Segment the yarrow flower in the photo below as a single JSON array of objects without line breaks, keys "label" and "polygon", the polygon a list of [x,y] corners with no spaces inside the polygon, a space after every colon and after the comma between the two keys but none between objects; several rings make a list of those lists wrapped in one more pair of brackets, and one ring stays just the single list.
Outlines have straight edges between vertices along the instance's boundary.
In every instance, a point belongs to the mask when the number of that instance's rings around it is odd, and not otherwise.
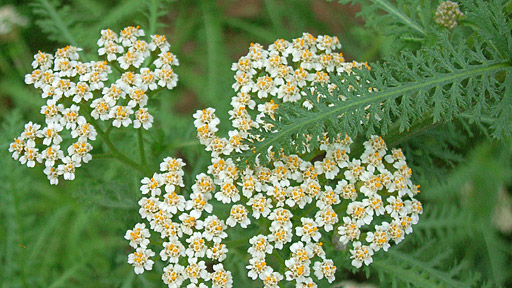
[{"label": "yarrow flower", "polygon": [[[137,129],[151,129],[153,121],[153,117],[146,106],[151,96],[162,89],[173,89],[179,79],[172,68],[180,64],[176,56],[169,51],[170,47],[164,36],[152,35],[150,43],[143,39],[144,31],[137,27],[125,27],[119,34],[109,29],[102,30],[100,39],[96,42],[99,46],[98,53],[103,59],[98,61],[81,62],[79,52],[83,49],[71,46],[58,49],[54,55],[39,51],[34,57],[32,64],[33,71],[25,76],[25,83],[37,88],[47,103],[41,107],[41,112],[45,117],[45,126],[30,122],[25,125],[25,131],[8,147],[13,158],[30,167],[40,164],[46,165],[44,171],[51,184],[58,184],[60,178],[72,181],[75,177],[75,168],[91,160],[93,147],[90,142],[95,140],[98,133],[98,121],[113,121],[108,124],[116,128],[132,126]],[[64,144],[66,137],[62,137],[65,130],[69,131],[74,142]],[[113,79],[112,68],[119,70],[120,79]],[[148,59],[152,59],[147,68],[141,65]],[[165,70],[167,74],[161,74]]]},{"label": "yarrow flower", "polygon": [[[207,287],[230,288],[233,284],[231,272],[226,270],[222,263],[226,258],[228,251],[226,244],[222,243],[227,236],[225,221],[214,214],[210,202],[214,187],[213,180],[204,173],[196,176],[197,181],[192,187],[189,201],[183,195],[183,167],[187,164],[178,158],[166,157],[160,165],[160,173],[155,173],[150,177],[146,177],[141,180],[140,192],[144,197],[139,201],[141,217],[149,222],[149,230],[144,223],[137,223],[134,229],[126,232],[125,238],[136,251],[128,256],[128,263],[133,265],[135,273],[139,274],[152,269],[153,262],[150,258],[156,254],[149,249],[151,234],[160,235],[161,246],[159,254],[162,261],[167,263],[162,272],[162,281],[169,287],[181,287],[187,283],[191,283],[186,287]],[[205,263],[214,262],[218,264],[213,265],[213,271],[207,271]],[[204,286],[208,281],[212,281],[210,286]],[[246,223],[244,219],[240,219],[242,223]],[[162,190],[168,192],[163,195]]]},{"label": "yarrow flower", "polygon": [[[229,226],[246,223],[258,223],[262,217],[269,221],[264,233],[250,237],[248,253],[252,256],[246,266],[248,277],[256,281],[262,281],[265,287],[278,287],[280,281],[292,281],[299,287],[316,287],[315,281],[325,278],[332,283],[337,268],[334,260],[326,258],[321,235],[326,232],[337,238],[344,248],[350,251],[353,267],[372,264],[372,255],[380,250],[387,251],[392,241],[396,244],[412,231],[412,225],[416,224],[422,211],[421,203],[414,198],[420,191],[411,181],[412,171],[407,165],[404,154],[397,147],[390,151],[382,137],[373,135],[359,147],[353,147],[353,141],[345,132],[334,135],[325,134],[318,137],[319,149],[313,150],[309,145],[314,135],[304,135],[306,149],[290,155],[270,149],[266,154],[258,155],[254,163],[239,165],[241,153],[252,149],[252,143],[263,140],[264,132],[273,131],[273,124],[267,120],[279,121],[275,113],[283,103],[290,103],[300,109],[311,109],[316,103],[305,99],[307,89],[314,93],[315,82],[327,85],[330,91],[337,89],[329,77],[354,76],[353,68],[369,68],[366,63],[345,62],[341,53],[336,51],[341,46],[337,37],[323,36],[315,37],[307,33],[289,42],[280,38],[266,49],[258,44],[252,44],[247,55],[231,66],[235,73],[234,96],[231,101],[232,109],[229,113],[233,128],[225,138],[218,135],[219,120],[213,108],[199,110],[193,115],[198,137],[205,150],[211,152],[211,164],[208,171],[216,188],[208,188],[219,202],[230,205],[231,211],[225,223]],[[283,273],[273,266],[276,250],[284,257],[285,269]],[[318,101],[322,101],[322,95],[318,95]],[[269,161],[260,161],[264,157]]]}]

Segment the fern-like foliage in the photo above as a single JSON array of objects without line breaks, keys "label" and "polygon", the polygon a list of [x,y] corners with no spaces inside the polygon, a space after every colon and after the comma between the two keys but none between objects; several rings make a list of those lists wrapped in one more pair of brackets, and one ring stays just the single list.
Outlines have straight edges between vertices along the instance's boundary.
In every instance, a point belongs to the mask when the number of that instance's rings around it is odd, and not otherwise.
[{"label": "fern-like foliage", "polygon": [[[462,275],[465,269],[464,263],[452,265],[451,269],[447,270],[443,268],[446,262],[451,261],[452,253],[449,251],[441,251],[435,248],[435,244],[426,245],[412,253],[404,253],[396,249],[392,249],[384,255],[374,260],[373,267],[377,272],[381,283],[391,283],[391,287],[474,287],[479,279],[478,274]],[[437,255],[434,257],[430,257],[426,255]]]},{"label": "fern-like foliage", "polygon": [[[260,155],[264,155],[269,148],[287,153],[299,153],[305,150],[304,135],[321,135],[326,131],[332,136],[344,131],[352,136],[377,134],[384,135],[391,131],[401,132],[413,130],[418,122],[442,123],[459,117],[464,111],[464,122],[480,123],[482,117],[487,117],[492,121],[490,129],[492,136],[499,139],[511,135],[512,127],[512,93],[512,62],[508,51],[510,34],[500,32],[508,25],[504,15],[486,10],[502,8],[497,5],[485,5],[480,1],[476,1],[473,8],[472,17],[485,17],[490,13],[496,17],[495,25],[486,29],[486,36],[475,36],[479,39],[471,48],[463,38],[445,32],[435,33],[431,36],[433,44],[414,52],[405,51],[399,57],[386,59],[381,63],[371,64],[371,70],[364,69],[356,71],[357,77],[347,73],[341,78],[331,77],[332,82],[337,85],[338,89],[330,93],[327,87],[317,86],[313,94],[309,89],[305,91],[309,100],[315,103],[314,108],[308,111],[300,108],[294,103],[281,105],[275,121],[268,119],[276,127],[272,131],[262,133],[263,141],[255,143],[255,149],[242,155],[242,159],[252,162]],[[319,144],[314,136],[309,144],[313,149]],[[345,100],[341,101],[339,95],[343,95]]]},{"label": "fern-like foliage", "polygon": [[78,43],[76,42],[75,37],[69,27],[74,26],[76,22],[71,7],[67,5],[59,7],[58,1],[52,0],[40,0],[33,3],[33,13],[38,16],[39,16],[36,22],[41,29],[43,33],[47,34],[49,38],[55,41],[69,44],[78,47]]},{"label": "fern-like foliage", "polygon": [[431,7],[433,1],[407,0],[338,0],[343,4],[360,4],[361,12],[357,14],[364,19],[367,26],[375,28],[382,27],[388,27],[387,34],[398,35],[412,37],[419,37],[423,38],[427,36],[430,30],[429,25],[432,19]]},{"label": "fern-like foliage", "polygon": [[[110,28],[114,30],[119,30],[125,26],[147,23],[148,21],[143,19],[136,19],[142,15],[147,15],[149,20],[149,29],[153,32],[161,26],[157,20],[166,10],[164,1],[156,0],[148,1],[146,7],[140,5],[140,1],[131,0],[121,1],[117,5],[109,6],[103,1],[71,1],[71,2],[55,0],[36,0],[31,4],[33,13],[37,16],[36,22],[43,32],[51,39],[65,45],[71,45],[89,50],[97,50],[95,45],[101,29]],[[131,19],[131,22],[121,23],[127,19]]]}]

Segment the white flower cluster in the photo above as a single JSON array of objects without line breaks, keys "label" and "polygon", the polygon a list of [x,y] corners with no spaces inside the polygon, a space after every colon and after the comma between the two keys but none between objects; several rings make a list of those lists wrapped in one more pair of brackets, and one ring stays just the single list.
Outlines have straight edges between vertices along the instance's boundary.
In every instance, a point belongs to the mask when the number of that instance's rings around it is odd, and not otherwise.
[{"label": "white flower cluster", "polygon": [[[150,93],[160,88],[171,89],[175,87],[178,79],[172,67],[179,64],[177,59],[169,50],[170,46],[164,36],[152,35],[149,43],[139,39],[145,33],[137,27],[127,27],[118,35],[110,29],[101,30],[101,37],[98,41],[100,55],[106,55],[107,61],[80,62],[79,49],[70,45],[60,49],[53,55],[41,52],[35,55],[32,64],[33,72],[25,76],[25,83],[30,84],[41,91],[41,97],[47,101],[41,108],[41,114],[45,115],[45,128],[31,122],[25,125],[25,131],[8,147],[13,157],[29,167],[34,167],[36,163],[45,163],[45,172],[51,184],[57,184],[59,176],[63,175],[64,180],[74,180],[75,167],[80,167],[82,162],[86,163],[92,158],[90,152],[93,147],[88,141],[96,138],[96,120],[112,121],[111,125],[115,127],[128,126],[133,123],[133,127],[148,129],[152,126],[153,118],[146,107]],[[64,129],[69,130],[72,138],[77,139],[66,149],[61,149],[62,136],[60,135]],[[113,73],[109,63],[115,67],[119,66],[119,79],[108,79]],[[148,58],[149,67],[141,67]],[[47,146],[41,149],[40,144]],[[154,65],[154,70],[149,69]]]},{"label": "white flower cluster", "polygon": [[[213,207],[209,202],[215,189],[214,180],[205,174],[198,174],[188,201],[181,195],[180,190],[184,186],[183,179],[185,163],[181,159],[167,157],[160,165],[161,173],[155,173],[151,178],[147,177],[141,180],[140,190],[145,196],[139,201],[141,217],[149,222],[151,230],[159,234],[163,242],[160,258],[168,263],[163,269],[162,280],[171,288],[180,287],[189,281],[188,288],[199,287],[207,287],[204,283],[211,281],[211,287],[218,288],[227,288],[232,287],[232,279],[231,272],[224,269],[223,262],[228,251],[223,241],[227,236],[225,222],[212,213]],[[133,230],[127,230],[125,237],[136,251],[128,256],[128,263],[133,265],[137,274],[152,269],[153,261],[148,258],[156,254],[148,248],[150,234],[144,223],[138,223]],[[206,263],[216,262],[212,271],[208,272]]]},{"label": "white flower cluster", "polygon": [[17,28],[27,26],[28,22],[27,17],[20,15],[12,5],[5,5],[0,8],[0,36],[4,36],[9,34]]},{"label": "white flower cluster", "polygon": [[[273,125],[264,121],[265,116],[275,119],[274,113],[281,103],[297,103],[299,110],[301,106],[310,109],[315,104],[305,98],[305,89],[312,89],[316,83],[326,84],[331,89],[335,89],[336,85],[330,83],[330,75],[339,75],[344,72],[351,72],[354,67],[360,68],[364,66],[368,67],[366,63],[345,62],[342,53],[335,51],[341,47],[338,37],[332,37],[327,35],[315,37],[308,33],[304,33],[302,37],[289,42],[283,39],[277,40],[266,49],[259,44],[252,44],[247,55],[240,58],[232,67],[235,72],[235,82],[232,87],[237,94],[231,101],[233,109],[229,112],[233,127],[239,132],[232,132],[243,139],[256,140],[261,140],[256,130],[270,131]],[[239,147],[239,149],[247,149],[247,147]]]},{"label": "white flower cluster", "polygon": [[[229,131],[227,138],[217,136],[219,120],[212,108],[197,111],[194,116],[199,140],[211,154],[211,163],[208,170],[218,188],[214,196],[219,201],[233,206],[227,223],[233,226],[238,224],[242,227],[263,217],[270,221],[267,234],[260,234],[251,238],[248,252],[252,256],[247,267],[249,278],[262,280],[265,287],[278,287],[280,280],[295,281],[297,287],[317,287],[313,275],[318,279],[326,278],[331,283],[335,277],[336,267],[333,260],[327,259],[320,239],[322,232],[336,233],[341,243],[351,248],[352,265],[358,268],[371,263],[373,253],[380,250],[388,251],[391,242],[399,243],[405,235],[412,232],[412,225],[417,223],[423,207],[414,197],[419,191],[410,179],[412,173],[400,149],[393,149],[389,155],[384,139],[375,135],[364,143],[364,153],[351,156],[352,139],[341,133],[335,137],[323,136],[319,151],[308,151],[307,155],[296,154],[290,155],[268,152],[269,164],[265,165],[258,164],[240,169],[236,162],[237,152],[250,149],[251,138],[258,140],[258,132],[250,128],[272,129],[263,120],[264,114],[273,117],[273,112],[282,102],[299,102],[305,110],[309,107],[303,101],[301,89],[311,89],[313,82],[323,81],[330,86],[329,73],[340,73],[365,64],[358,63],[344,63],[340,53],[331,54],[339,45],[337,38],[326,36],[314,37],[308,34],[304,36],[289,43],[284,40],[278,40],[265,51],[259,44],[252,44],[248,55],[241,58],[232,68],[237,70],[236,82],[233,86],[238,93],[232,100],[233,109],[230,113],[235,130]],[[283,275],[270,266],[265,259],[280,250],[288,256],[284,263],[286,270]],[[254,119],[248,112],[257,108],[259,112]],[[295,69],[286,65],[290,59]],[[317,55],[318,50],[324,54]]]}]

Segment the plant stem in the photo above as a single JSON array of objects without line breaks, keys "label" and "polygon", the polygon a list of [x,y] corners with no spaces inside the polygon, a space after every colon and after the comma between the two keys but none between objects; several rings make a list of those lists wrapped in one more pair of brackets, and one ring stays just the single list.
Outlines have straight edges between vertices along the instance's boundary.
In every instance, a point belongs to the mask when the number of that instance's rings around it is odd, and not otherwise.
[{"label": "plant stem", "polygon": [[[111,151],[114,157],[120,161],[134,168],[142,174],[149,175],[149,173],[140,165],[129,158],[117,149],[114,144],[110,141],[109,137],[98,127],[97,130],[99,135],[107,146]],[[93,126],[97,127],[97,123],[92,122]]]},{"label": "plant stem", "polygon": [[79,104],[82,110],[86,111],[85,115],[89,123],[91,123],[95,128],[98,134],[110,150],[112,152],[112,156],[122,162],[132,167],[144,175],[149,175],[149,172],[143,167],[119,151],[111,141],[108,136],[101,128],[98,123],[94,118],[90,117],[90,109],[87,105]]},{"label": "plant stem", "polygon": [[138,143],[140,159],[142,165],[147,171],[147,164],[145,154],[144,143],[142,131],[142,127],[141,126],[138,130],[137,135],[138,133]]}]

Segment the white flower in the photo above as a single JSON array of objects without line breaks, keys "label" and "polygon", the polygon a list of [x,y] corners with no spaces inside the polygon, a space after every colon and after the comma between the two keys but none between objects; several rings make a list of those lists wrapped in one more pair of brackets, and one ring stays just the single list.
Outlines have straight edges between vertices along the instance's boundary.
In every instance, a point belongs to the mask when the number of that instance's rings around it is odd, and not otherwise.
[{"label": "white flower", "polygon": [[241,228],[246,228],[250,223],[250,221],[248,217],[248,212],[244,205],[233,205],[230,212],[230,215],[226,221],[226,225],[233,227],[237,224],[240,224]]},{"label": "white flower", "polygon": [[57,122],[59,122],[61,117],[60,113],[64,110],[64,106],[61,104],[57,104],[56,100],[54,99],[49,99],[46,105],[41,107],[41,109],[40,113],[44,115],[45,115],[46,123]]},{"label": "white flower", "polygon": [[93,94],[89,91],[91,90],[88,84],[84,82],[79,82],[72,88],[72,92],[71,95],[75,95],[74,96],[72,100],[76,103],[79,103],[83,101],[87,101],[93,98]]},{"label": "white flower", "polygon": [[318,196],[318,201],[316,202],[316,206],[321,209],[328,206],[332,206],[337,204],[340,203],[340,199],[338,195],[332,188],[332,187],[325,185],[327,186],[324,186],[325,190],[319,193]]},{"label": "white flower", "polygon": [[196,175],[196,180],[194,184],[192,186],[192,191],[195,193],[209,194],[215,191],[215,187],[216,189],[213,179],[209,176],[204,173],[200,174]]},{"label": "white flower", "polygon": [[273,210],[269,216],[268,219],[273,221],[272,222],[271,226],[274,227],[284,227],[287,229],[291,229],[292,227],[291,219],[293,215],[290,210],[282,208],[278,208],[274,210]]},{"label": "white flower", "polygon": [[145,35],[144,31],[137,26],[138,27],[128,26],[123,29],[120,33],[119,41],[121,42],[123,46],[128,47],[126,46],[131,46],[137,39],[137,37],[140,37]]},{"label": "white flower", "polygon": [[262,279],[264,283],[264,288],[278,288],[279,282],[284,279],[283,275],[282,275],[278,272],[271,272],[273,273],[269,273]]},{"label": "white flower", "polygon": [[211,198],[211,194],[204,194],[199,192],[195,192],[190,195],[190,200],[187,200],[185,205],[185,209],[190,211],[190,215],[196,218],[200,217],[203,211],[205,211],[209,213],[211,213],[213,209],[213,205],[208,202]]},{"label": "white flower", "polygon": [[192,235],[193,233],[193,229],[199,229],[200,227],[196,217],[193,216],[186,213],[183,213],[179,215],[179,219],[181,222],[181,228],[182,232],[188,235]]},{"label": "white flower", "polygon": [[180,172],[180,175],[183,175],[182,167],[186,166],[182,159],[170,157],[166,157],[160,165],[160,171],[165,172]]},{"label": "white flower", "polygon": [[117,54],[120,54],[124,52],[124,48],[113,41],[109,41],[104,43],[104,47],[100,47],[98,50],[98,55],[107,55],[107,60],[110,61],[116,60],[118,56]]},{"label": "white flower", "polygon": [[270,231],[273,233],[268,236],[268,240],[275,243],[274,246],[275,248],[280,250],[283,249],[283,246],[288,243],[292,241],[293,234],[291,230],[291,228],[287,228],[282,226],[271,226]]},{"label": "white flower", "polygon": [[293,243],[290,248],[290,258],[293,259],[298,262],[310,264],[310,259],[314,256],[310,245],[304,246],[304,243],[300,242]]},{"label": "white flower", "polygon": [[116,33],[110,29],[100,30],[101,36],[99,40],[98,38],[97,45],[101,47],[102,46],[107,42],[116,42],[118,41],[118,37]]},{"label": "white flower", "polygon": [[[72,104],[70,108],[66,108],[63,112],[63,116],[60,120],[62,126],[66,126],[64,127],[69,130],[70,129],[74,130],[76,127],[79,117],[79,106]],[[85,122],[84,118],[81,122]]]},{"label": "white flower", "polygon": [[220,191],[215,194],[215,198],[225,204],[233,202],[237,202],[240,198],[240,194],[237,187],[234,185],[232,181],[228,180],[219,185],[221,187]]},{"label": "white flower", "polygon": [[317,241],[320,239],[321,235],[319,231],[318,230],[318,226],[313,219],[309,218],[304,218],[304,216],[301,220],[302,225],[298,227],[295,228],[297,236],[301,237],[301,241],[307,243],[311,242],[311,240]]},{"label": "white flower", "polygon": [[130,107],[124,106],[114,106],[110,112],[110,113],[109,117],[114,119],[113,123],[112,125],[119,128],[121,125],[125,127],[129,126],[132,122],[133,121],[129,118],[132,113],[133,115],[133,111]]},{"label": "white flower", "polygon": [[160,188],[163,184],[163,180],[161,174],[155,173],[154,173],[152,178],[150,178],[146,177],[141,180],[142,185],[143,184],[140,188],[142,194],[146,194],[151,193],[151,196],[161,195],[161,190]]},{"label": "white flower", "polygon": [[353,243],[353,248],[355,249],[350,250],[351,255],[352,253],[351,259],[353,259],[351,263],[354,267],[359,268],[361,267],[363,263],[367,265],[371,264],[373,261],[372,256],[374,252],[373,251],[371,247],[364,245],[360,244],[362,243],[358,241]]},{"label": "white flower", "polygon": [[148,258],[153,256],[156,254],[150,249],[145,249],[140,247],[136,249],[136,252],[129,254],[128,259],[128,264],[132,264],[134,266],[134,270],[136,274],[141,274],[146,270],[152,270],[152,268],[154,261]]},{"label": "white flower", "polygon": [[110,119],[110,114],[111,106],[108,101],[103,98],[98,98],[94,100],[93,100],[90,106],[94,110],[91,112],[91,116],[95,119],[100,119],[104,121]]},{"label": "white flower", "polygon": [[213,266],[214,273],[213,271],[210,275],[210,279],[212,280],[212,288],[231,288],[233,283],[231,272],[225,270],[222,264],[217,264]]},{"label": "white flower", "polygon": [[148,68],[141,68],[140,71],[139,77],[139,81],[137,82],[140,82],[138,86],[144,91],[150,90],[154,90],[158,88],[156,81],[156,76],[154,72],[153,72]]},{"label": "white flower", "polygon": [[175,214],[179,211],[184,211],[186,202],[184,197],[182,195],[178,195],[177,193],[173,191],[174,192],[168,192],[163,196],[163,200],[164,201],[160,202],[159,208],[165,211],[170,213]]},{"label": "white flower", "polygon": [[362,202],[358,201],[351,202],[348,206],[347,209],[347,214],[351,216],[356,222],[359,227],[362,225],[366,224],[370,224],[373,218],[374,212],[372,208],[367,206],[369,206],[369,202],[366,198]]},{"label": "white flower", "polygon": [[79,162],[74,161],[71,157],[67,156],[62,159],[63,164],[59,165],[58,167],[59,175],[63,175],[65,181],[66,180],[74,180],[75,178],[75,168],[81,166]]},{"label": "white flower", "polygon": [[162,281],[163,279],[164,284],[167,284],[169,288],[177,288],[181,287],[182,284],[185,279],[183,276],[184,271],[184,267],[178,264],[169,264],[169,265],[163,268]]},{"label": "white flower", "polygon": [[199,261],[199,263],[197,258],[188,258],[188,261],[189,265],[185,267],[184,274],[192,283],[197,284],[200,278],[204,280],[209,280],[209,275],[206,269],[205,262],[203,261]]},{"label": "white flower", "polygon": [[141,208],[139,209],[139,213],[143,219],[145,218],[149,221],[150,221],[154,218],[154,214],[158,211],[159,207],[159,201],[158,199],[153,197],[149,198],[143,197],[138,203]]},{"label": "white flower", "polygon": [[307,281],[307,277],[309,277],[310,273],[310,268],[308,263],[301,262],[293,258],[285,261],[286,266],[289,270],[285,272],[286,280],[289,281],[295,280],[298,284],[299,283]]},{"label": "white flower", "polygon": [[158,85],[162,87],[166,87],[168,89],[172,89],[177,85],[178,79],[178,74],[174,73],[173,69],[165,67],[160,68],[162,69],[157,69],[155,70],[155,74],[159,80]]},{"label": "white flower", "polygon": [[9,150],[7,150],[11,153],[13,153],[12,157],[14,158],[12,159],[18,160],[21,154],[22,155],[23,154],[25,146],[25,142],[22,137],[17,137],[19,138],[14,138],[14,142],[10,143]]},{"label": "white flower", "polygon": [[404,238],[405,234],[405,232],[402,228],[401,224],[398,221],[394,220],[393,220],[390,225],[388,231],[388,233],[392,240],[394,240],[395,244],[397,244],[401,242]]},{"label": "white flower", "polygon": [[217,126],[220,122],[220,120],[216,117],[215,113],[215,109],[211,108],[206,108],[208,109],[197,110],[193,115],[194,119],[194,125],[197,129],[198,128],[206,124],[213,127]]},{"label": "white flower", "polygon": [[132,88],[129,93],[129,96],[131,100],[128,102],[128,106],[132,108],[136,107],[137,105],[142,108],[143,107],[147,104],[148,97],[147,96],[144,91],[144,90],[137,88]]},{"label": "white flower", "polygon": [[384,215],[385,211],[385,209],[380,195],[376,194],[373,196],[372,196],[367,200],[369,201],[369,205],[374,211],[376,216],[383,215]]},{"label": "white flower", "polygon": [[70,155],[72,160],[78,163],[82,162],[82,161],[85,163],[89,162],[92,158],[92,156],[89,152],[93,149],[92,145],[87,142],[83,140],[78,140],[78,141],[74,143],[68,147],[68,154]]},{"label": "white flower", "polygon": [[332,37],[331,37],[327,35],[319,35],[321,36],[318,36],[316,43],[317,41],[316,47],[320,50],[325,50],[329,54],[332,50],[341,48],[341,44],[336,36]]},{"label": "white flower", "polygon": [[160,251],[160,256],[163,261],[168,261],[172,263],[178,263],[180,256],[184,256],[185,254],[185,249],[183,245],[179,240],[177,237],[170,237],[168,242],[164,242],[162,245],[164,249]]},{"label": "white flower", "polygon": [[319,279],[325,278],[329,281],[327,282],[332,283],[335,279],[336,266],[335,266],[333,261],[329,259],[325,259],[321,262],[315,262],[314,267],[313,266],[315,276]]},{"label": "white flower", "polygon": [[192,258],[195,257],[197,258],[204,257],[206,252],[207,248],[205,241],[201,232],[195,232],[185,241],[190,244],[189,245],[185,252],[187,256]]},{"label": "white flower", "polygon": [[175,55],[172,53],[168,51],[164,51],[159,54],[159,58],[153,62],[153,63],[157,68],[175,66],[179,66],[179,62]]},{"label": "white flower", "polygon": [[364,167],[362,166],[361,165],[361,160],[357,159],[353,159],[352,161],[348,162],[348,168],[344,173],[345,178],[351,183],[357,182],[364,171]]},{"label": "white flower", "polygon": [[386,199],[389,204],[385,206],[385,209],[388,214],[393,218],[397,218],[402,215],[407,213],[406,206],[405,208],[404,203],[402,199],[394,196],[391,196]]},{"label": "white flower", "polygon": [[63,159],[64,157],[63,151],[61,150],[59,145],[53,145],[46,148],[41,154],[43,160],[44,158],[45,162],[45,167],[49,167],[54,166],[55,162],[59,160]]},{"label": "white flower", "polygon": [[221,262],[225,259],[226,259],[226,254],[228,251],[225,244],[219,243],[214,243],[213,246],[206,251],[206,255],[209,259],[214,260]]},{"label": "white flower", "polygon": [[327,206],[317,212],[315,216],[315,220],[319,227],[323,226],[325,231],[329,232],[329,231],[333,230],[333,225],[337,223],[338,221],[338,216],[334,210],[329,206]]},{"label": "white flower", "polygon": [[[120,98],[125,98],[126,92],[122,89],[123,83],[120,85],[113,84],[109,87],[105,87],[102,91],[103,97],[107,103],[111,106],[115,106]],[[130,75],[134,75],[132,74],[127,74]]]},{"label": "white flower", "polygon": [[268,267],[267,264],[263,258],[251,258],[249,261],[250,266],[249,264],[245,268],[249,270],[248,275],[250,278],[254,280],[258,278],[263,279],[269,274],[272,273],[272,269],[269,265]]},{"label": "white flower", "polygon": [[392,154],[389,154],[384,157],[384,160],[389,163],[393,163],[396,161],[405,161],[405,157],[401,149],[399,148],[393,148],[392,150]]},{"label": "white flower", "polygon": [[375,227],[375,231],[373,232],[368,232],[366,239],[366,241],[370,243],[370,247],[375,251],[377,251],[381,249],[381,248],[385,251],[387,251],[390,246],[389,242],[390,238],[388,234],[389,226],[390,228],[389,223],[385,222],[384,222],[380,225],[376,225]]},{"label": "white flower", "polygon": [[350,199],[353,201],[357,199],[358,194],[354,184],[353,183],[349,183],[344,179],[340,181],[339,181],[335,189],[336,192],[339,193],[342,198],[346,199]]},{"label": "white flower", "polygon": [[346,245],[351,241],[353,241],[359,239],[361,231],[360,230],[358,225],[356,221],[353,220],[349,217],[343,217],[344,224],[338,227],[338,233],[340,236],[339,240],[342,244]]},{"label": "white flower", "polygon": [[148,47],[151,51],[155,51],[157,47],[158,49],[159,47],[160,51],[168,51],[170,47],[170,45],[167,41],[165,35],[151,35],[151,41]]},{"label": "white flower", "polygon": [[44,169],[43,173],[47,175],[47,179],[49,180],[51,185],[57,185],[58,183],[58,175],[59,177],[58,170],[54,167],[48,167],[48,166]]},{"label": "white flower", "polygon": [[96,140],[96,137],[97,133],[94,127],[90,124],[86,122],[85,123],[85,118],[81,117],[79,117],[77,121],[77,126],[73,131],[72,129],[71,135],[73,138],[77,138],[78,136],[78,140],[84,140],[82,141],[92,140]]},{"label": "white flower", "polygon": [[252,216],[257,219],[261,216],[266,217],[270,214],[271,210],[269,210],[273,207],[270,199],[265,198],[262,194],[255,194],[246,204],[251,206],[253,211]]},{"label": "white flower", "polygon": [[249,242],[252,246],[248,249],[248,253],[254,258],[264,258],[266,253],[267,254],[271,254],[273,250],[273,246],[269,243],[267,236],[263,235],[259,235],[255,236],[250,239]]},{"label": "white flower", "polygon": [[150,56],[150,54],[151,54],[148,46],[149,46],[147,42],[143,40],[136,40],[133,44],[129,49],[129,51],[142,55],[143,60],[144,59]]},{"label": "white flower", "polygon": [[33,70],[39,68],[44,71],[50,69],[53,64],[53,55],[39,51],[38,53],[34,55],[34,60],[32,63]]},{"label": "white flower", "polygon": [[223,220],[220,220],[217,216],[213,215],[211,215],[206,218],[203,225],[204,225],[204,230],[203,235],[207,240],[212,241],[212,240],[216,243],[220,243],[222,239],[226,238],[228,236],[226,232],[223,231],[226,230],[226,226]]},{"label": "white flower", "polygon": [[[104,83],[103,82],[108,80],[107,73],[101,73],[97,71],[91,71],[91,72],[84,75],[80,76],[80,81],[84,81],[89,83],[89,87],[91,91],[99,90],[103,88],[104,87]],[[88,97],[83,96],[85,101],[89,100]]]},{"label": "white flower", "polygon": [[144,223],[137,223],[134,228],[133,230],[128,230],[125,235],[125,239],[130,241],[130,246],[134,248],[137,248],[140,244],[140,247],[145,248],[146,248],[150,241],[149,240],[150,234]]},{"label": "white flower", "polygon": [[38,132],[41,126],[41,125],[30,122],[26,124],[25,125],[24,131],[21,135],[21,138],[25,140],[26,139],[33,140],[38,136],[39,132]]}]

